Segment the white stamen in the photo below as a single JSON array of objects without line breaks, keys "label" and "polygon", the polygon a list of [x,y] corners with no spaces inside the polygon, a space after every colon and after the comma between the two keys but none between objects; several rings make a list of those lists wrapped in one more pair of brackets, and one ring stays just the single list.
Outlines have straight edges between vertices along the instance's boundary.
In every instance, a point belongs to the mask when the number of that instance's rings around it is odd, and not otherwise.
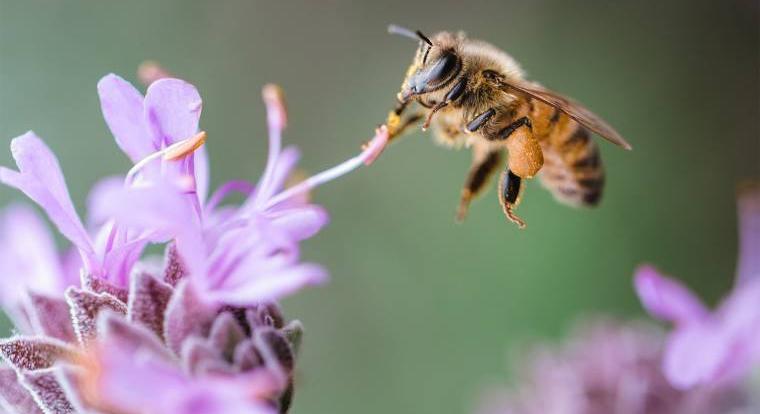
[{"label": "white stamen", "polygon": [[375,136],[362,153],[334,167],[319,173],[284,191],[272,197],[267,203],[265,208],[269,208],[293,197],[309,191],[318,186],[324,183],[332,180],[376,159],[388,141],[388,131],[385,126],[381,126],[376,132]]}]

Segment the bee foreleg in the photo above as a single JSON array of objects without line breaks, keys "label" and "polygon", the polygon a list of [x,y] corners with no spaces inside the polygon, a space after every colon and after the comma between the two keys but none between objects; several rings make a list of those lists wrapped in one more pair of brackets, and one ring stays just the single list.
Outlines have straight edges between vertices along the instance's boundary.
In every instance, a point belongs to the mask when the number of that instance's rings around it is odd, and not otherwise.
[{"label": "bee foreleg", "polygon": [[516,224],[521,229],[526,228],[526,223],[513,212],[513,208],[517,205],[522,187],[522,179],[508,168],[501,176],[499,184],[500,193],[499,194],[499,200],[504,213],[509,220]]},{"label": "bee foreleg", "polygon": [[474,154],[472,165],[470,169],[464,186],[461,193],[460,201],[457,212],[456,219],[459,223],[465,220],[471,200],[482,191],[492,174],[496,169],[501,159],[501,151],[497,151],[479,152],[476,147]]},{"label": "bee foreleg", "polygon": [[423,131],[427,130],[432,120],[432,118],[436,112],[450,104],[453,101],[457,100],[464,92],[466,88],[467,82],[467,78],[463,78],[453,86],[445,96],[443,100],[434,106],[430,112],[425,122],[422,127]]},{"label": "bee foreleg", "polygon": [[424,114],[417,105],[412,112],[407,111],[412,101],[399,99],[396,104],[393,110],[389,112],[385,123],[389,131],[389,141],[392,141],[396,138],[404,134],[409,128],[413,126],[424,118]]}]

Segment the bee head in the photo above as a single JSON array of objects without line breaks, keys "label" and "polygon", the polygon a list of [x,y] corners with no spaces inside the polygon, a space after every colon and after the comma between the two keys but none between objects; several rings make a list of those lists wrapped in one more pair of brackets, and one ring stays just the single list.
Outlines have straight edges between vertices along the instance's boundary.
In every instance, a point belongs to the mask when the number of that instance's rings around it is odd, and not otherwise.
[{"label": "bee head", "polygon": [[412,69],[408,75],[400,97],[402,101],[406,101],[413,97],[438,90],[454,79],[461,69],[461,61],[455,50],[448,48],[444,48],[432,41],[420,31],[411,32],[411,30],[392,25],[388,29],[390,33],[397,34],[421,41],[419,46]]}]

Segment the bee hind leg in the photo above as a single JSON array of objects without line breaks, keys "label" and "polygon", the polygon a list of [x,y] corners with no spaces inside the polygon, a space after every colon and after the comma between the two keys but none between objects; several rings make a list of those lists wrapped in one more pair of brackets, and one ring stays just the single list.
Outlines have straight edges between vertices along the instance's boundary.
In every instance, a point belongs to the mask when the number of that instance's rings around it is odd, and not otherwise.
[{"label": "bee hind leg", "polygon": [[520,217],[515,214],[513,210],[519,201],[519,197],[523,186],[522,178],[515,174],[508,168],[502,173],[499,184],[499,200],[505,215],[509,220],[517,225],[521,229],[525,228],[526,224]]},{"label": "bee hind leg", "polygon": [[470,169],[464,186],[462,190],[456,217],[457,222],[463,222],[466,216],[471,202],[474,197],[482,191],[491,176],[496,169],[501,159],[501,150],[493,151],[491,150],[487,151],[474,148],[472,165]]}]

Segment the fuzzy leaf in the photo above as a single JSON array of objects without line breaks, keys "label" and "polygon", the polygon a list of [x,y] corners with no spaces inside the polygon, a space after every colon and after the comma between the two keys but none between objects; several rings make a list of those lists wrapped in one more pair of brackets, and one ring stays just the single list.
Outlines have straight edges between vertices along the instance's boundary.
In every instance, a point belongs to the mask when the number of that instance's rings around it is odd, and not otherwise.
[{"label": "fuzzy leaf", "polygon": [[104,341],[112,341],[119,344],[127,349],[147,349],[152,350],[155,354],[172,361],[173,357],[163,344],[158,336],[147,328],[140,325],[129,323],[122,315],[109,311],[105,311],[98,316],[97,325],[97,332],[100,338]]},{"label": "fuzzy leaf", "polygon": [[198,375],[200,367],[207,364],[207,361],[217,361],[222,360],[221,354],[218,350],[211,346],[207,340],[200,337],[195,336],[186,339],[183,343],[180,355],[183,367],[186,372]]},{"label": "fuzzy leaf", "polygon": [[209,331],[212,323],[216,315],[216,310],[200,299],[190,283],[184,281],[178,285],[167,307],[166,315],[164,323],[164,328],[165,340],[169,348],[178,355],[180,354],[183,340],[191,336],[196,336],[207,337]]},{"label": "fuzzy leaf", "polygon": [[245,333],[243,329],[232,314],[228,312],[223,312],[217,316],[212,325],[208,339],[211,346],[219,351],[224,359],[229,362],[232,362],[235,348],[241,341],[245,339]]},{"label": "fuzzy leaf", "polygon": [[186,266],[183,264],[176,247],[173,243],[169,243],[165,251],[164,281],[172,286],[176,286],[179,282],[187,274]]},{"label": "fuzzy leaf", "polygon": [[260,326],[266,326],[278,329],[283,327],[285,319],[279,306],[273,302],[258,305],[246,310],[246,317],[251,328],[254,329]]},{"label": "fuzzy leaf", "polygon": [[114,285],[103,279],[83,274],[82,281],[83,286],[88,290],[98,293],[107,293],[124,303],[126,303],[128,299],[128,293],[127,289]]},{"label": "fuzzy leaf", "polygon": [[173,290],[171,286],[158,280],[148,273],[140,272],[132,275],[127,315],[130,321],[142,324],[154,332],[160,337],[163,337],[164,318],[165,312]]},{"label": "fuzzy leaf", "polygon": [[239,343],[235,349],[233,360],[233,365],[241,371],[241,372],[248,371],[263,365],[263,361],[261,356],[253,342],[250,340],[246,340]]},{"label": "fuzzy leaf", "polygon": [[32,396],[18,381],[16,371],[10,367],[4,366],[0,366],[0,409],[2,409],[10,414],[42,414],[42,412]]},{"label": "fuzzy leaf", "polygon": [[74,412],[81,414],[100,414],[90,409],[85,407],[83,396],[80,385],[83,380],[85,372],[81,367],[64,363],[56,366],[55,376],[68,401],[74,408]]},{"label": "fuzzy leaf", "polygon": [[72,325],[68,305],[63,299],[33,292],[29,292],[30,308],[28,312],[38,334],[53,337],[70,343],[76,339]]},{"label": "fuzzy leaf", "polygon": [[0,341],[0,354],[10,365],[19,370],[37,370],[51,367],[54,363],[60,360],[66,360],[70,358],[72,354],[76,352],[72,347],[58,340],[42,337],[14,337]]},{"label": "fuzzy leaf", "polygon": [[98,314],[104,310],[110,310],[120,314],[126,314],[127,308],[125,304],[110,294],[106,293],[95,293],[75,288],[68,288],[65,293],[66,299],[69,305],[74,328],[77,337],[81,344],[85,344],[96,336],[96,323]]},{"label": "fuzzy leaf", "polygon": [[299,352],[304,330],[303,325],[299,320],[293,320],[283,327],[281,331],[285,336],[289,343],[295,355],[298,355]]},{"label": "fuzzy leaf", "polygon": [[254,342],[261,353],[263,359],[267,366],[271,368],[284,370],[284,374],[291,375],[295,364],[293,351],[285,336],[276,330],[269,328],[265,328],[256,332],[254,336]]},{"label": "fuzzy leaf", "polygon": [[57,380],[56,374],[57,368],[51,368],[32,372],[28,371],[21,374],[21,384],[30,391],[45,414],[67,414],[75,412],[72,406],[68,400],[63,389]]}]

